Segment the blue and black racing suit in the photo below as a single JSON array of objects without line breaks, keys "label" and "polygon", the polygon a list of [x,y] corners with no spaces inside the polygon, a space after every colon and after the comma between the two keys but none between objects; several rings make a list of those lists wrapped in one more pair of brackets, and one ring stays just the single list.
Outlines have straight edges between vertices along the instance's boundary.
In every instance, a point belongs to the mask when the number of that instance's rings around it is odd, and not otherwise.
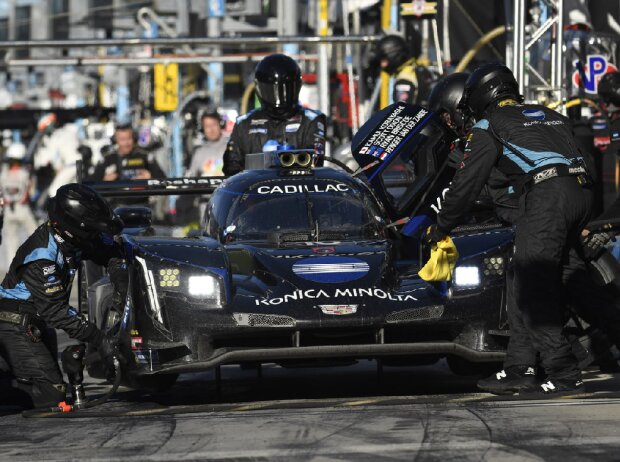
[{"label": "blue and black racing suit", "polygon": [[[511,325],[510,348],[530,352],[539,350],[543,365],[550,379],[577,380],[579,376],[577,362],[563,333],[564,319],[560,303],[562,273],[570,251],[578,244],[579,234],[590,217],[592,193],[588,189],[584,166],[575,161],[581,157],[571,134],[570,121],[558,113],[543,106],[517,104],[509,99],[489,107],[485,117],[476,124],[469,135],[462,162],[447,193],[437,220],[439,230],[447,234],[459,223],[467,206],[476,199],[494,168],[505,175],[519,198],[519,209],[515,233],[514,278],[507,283],[513,286],[520,325]],[[519,365],[533,365],[534,358],[517,355],[511,361],[522,361]]]},{"label": "blue and black racing suit", "polygon": [[238,117],[223,157],[223,171],[225,175],[230,176],[245,170],[245,158],[246,154],[260,153],[276,149],[276,145],[290,145],[297,149],[314,149],[318,162],[317,166],[322,164],[325,147],[326,116],[318,111],[298,106],[294,113],[289,117],[284,119],[276,119],[272,117],[263,109],[259,108]]},{"label": "blue and black racing suit", "polygon": [[103,333],[74,308],[70,306],[69,301],[73,279],[81,260],[92,260],[101,265],[107,265],[112,278],[118,279],[119,273],[125,272],[121,246],[111,238],[95,242],[84,243],[79,249],[66,241],[47,223],[40,226],[19,248],[0,287],[0,352],[10,366],[13,375],[17,381],[17,388],[26,392],[35,407],[52,406],[63,400],[65,394],[62,375],[59,369],[53,329],[62,329],[72,338],[98,345],[103,338]]}]

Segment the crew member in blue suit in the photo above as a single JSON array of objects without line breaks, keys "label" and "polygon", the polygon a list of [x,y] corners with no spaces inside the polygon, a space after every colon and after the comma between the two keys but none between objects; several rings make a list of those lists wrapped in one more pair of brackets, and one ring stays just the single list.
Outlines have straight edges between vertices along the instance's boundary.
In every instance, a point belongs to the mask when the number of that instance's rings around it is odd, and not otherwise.
[{"label": "crew member in blue suit", "polygon": [[[569,252],[577,247],[581,231],[590,217],[592,200],[587,173],[572,135],[569,120],[544,106],[523,104],[517,83],[510,69],[500,64],[487,64],[475,70],[467,80],[461,105],[478,121],[468,137],[461,164],[456,173],[437,217],[437,225],[429,229],[429,241],[439,242],[459,224],[468,205],[476,199],[495,168],[505,175],[519,198],[520,209],[516,224],[513,280],[506,282],[512,285],[522,325],[511,325],[511,344],[523,342],[523,351],[539,351],[548,379],[536,388],[529,390],[551,395],[579,392],[584,389],[577,361],[563,332],[564,320],[560,302],[562,274],[567,262]],[[521,374],[526,375],[533,359],[523,357]]]},{"label": "crew member in blue suit", "polygon": [[89,187],[79,184],[66,184],[59,189],[49,208],[49,221],[37,228],[18,250],[0,287],[0,353],[11,368],[15,387],[24,399],[18,403],[26,407],[51,407],[65,400],[65,387],[58,364],[53,328],[64,330],[72,338],[93,344],[105,359],[117,354],[115,343],[69,304],[72,282],[80,261],[91,260],[108,267],[113,282],[122,281],[126,272],[121,247],[112,238],[122,230],[123,223],[103,198]]},{"label": "crew member in blue suit", "polygon": [[291,58],[282,54],[273,54],[264,58],[257,66],[255,73],[256,92],[262,107],[237,118],[223,158],[223,171],[225,175],[231,176],[245,169],[245,155],[275,150],[278,145],[287,145],[299,149],[314,149],[316,156],[316,165],[322,165],[325,145],[326,116],[319,111],[301,107],[298,98],[302,83],[301,71],[297,63]]}]

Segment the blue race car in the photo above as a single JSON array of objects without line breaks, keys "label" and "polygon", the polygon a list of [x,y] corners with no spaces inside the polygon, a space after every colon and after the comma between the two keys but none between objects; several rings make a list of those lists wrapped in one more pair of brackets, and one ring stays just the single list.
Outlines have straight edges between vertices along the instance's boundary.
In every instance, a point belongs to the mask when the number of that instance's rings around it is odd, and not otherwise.
[{"label": "blue race car", "polygon": [[[260,165],[229,178],[203,178],[94,184],[106,196],[210,194],[199,230],[185,237],[173,237],[160,227],[153,227],[147,210],[134,207],[121,210],[128,228],[123,236],[131,279],[124,303],[115,303],[110,281],[95,268],[84,266],[80,272],[80,308],[105,331],[117,334],[128,362],[123,373],[134,386],[169,386],[179,373],[205,370],[226,364],[273,363],[289,366],[342,364],[360,359],[381,358],[384,364],[427,364],[445,357],[455,372],[474,372],[503,358],[507,339],[505,304],[505,269],[512,250],[512,230],[501,225],[483,205],[471,212],[471,220],[453,235],[460,255],[450,283],[426,283],[417,274],[428,254],[418,239],[425,211],[438,207],[436,194],[449,151],[441,125],[419,107],[403,132],[409,157],[392,164],[376,178],[389,186],[389,198],[379,198],[367,180],[339,169],[313,166],[308,153],[298,150],[262,154],[255,159]],[[405,208],[420,212],[403,234],[390,223]],[[89,373],[97,378],[106,375],[101,363],[89,365]]]}]

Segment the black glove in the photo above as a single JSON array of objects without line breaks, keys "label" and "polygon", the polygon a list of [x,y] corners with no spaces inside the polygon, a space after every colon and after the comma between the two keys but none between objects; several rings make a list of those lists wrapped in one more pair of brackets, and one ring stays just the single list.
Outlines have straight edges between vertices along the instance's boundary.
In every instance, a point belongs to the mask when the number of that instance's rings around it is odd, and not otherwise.
[{"label": "black glove", "polygon": [[608,231],[602,231],[600,232],[594,232],[589,234],[584,238],[582,242],[583,244],[584,256],[587,261],[595,260],[599,255],[602,249],[611,241],[615,241],[615,236],[612,232]]},{"label": "black glove", "polygon": [[433,224],[428,227],[424,236],[423,237],[423,241],[427,246],[431,246],[439,242],[445,238],[447,234],[439,229],[437,224]]}]

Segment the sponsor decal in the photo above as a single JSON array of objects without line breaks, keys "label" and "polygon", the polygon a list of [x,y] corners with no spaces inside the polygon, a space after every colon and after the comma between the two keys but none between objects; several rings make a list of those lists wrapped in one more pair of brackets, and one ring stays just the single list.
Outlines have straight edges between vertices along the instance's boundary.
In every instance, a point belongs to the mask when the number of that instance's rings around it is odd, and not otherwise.
[{"label": "sponsor decal", "polygon": [[522,111],[522,114],[526,117],[530,119],[541,121],[545,119],[545,112],[539,109],[526,109]]},{"label": "sponsor decal", "polygon": [[318,122],[317,124],[317,128],[319,131],[323,131],[325,130],[325,126],[322,122]]},{"label": "sponsor decal", "polygon": [[606,130],[607,128],[607,124],[603,123],[595,123],[592,125],[592,129],[595,130]]},{"label": "sponsor decal", "polygon": [[43,267],[43,272],[44,276],[47,276],[55,273],[56,269],[55,265],[53,265],[49,266]]},{"label": "sponsor decal", "polygon": [[543,121],[537,120],[531,120],[531,121],[523,123],[523,127],[528,127],[534,125],[544,125],[548,126],[559,125],[564,125],[564,122],[560,120]]},{"label": "sponsor decal", "polygon": [[594,137],[593,138],[593,143],[595,147],[604,150],[609,146],[611,142],[611,138],[607,136],[596,136]]},{"label": "sponsor decal", "polygon": [[[372,155],[382,160],[389,156],[422,120],[429,114],[428,110],[422,108],[414,115],[401,115],[406,106],[400,105],[387,117],[359,151],[359,154]],[[375,151],[380,151],[375,154]]]},{"label": "sponsor decal", "polygon": [[412,301],[417,301],[418,299],[411,295],[405,294],[395,294],[383,289],[375,288],[351,288],[341,289],[332,290],[316,289],[296,290],[291,293],[278,297],[271,298],[267,297],[255,299],[255,306],[276,306],[285,303],[289,303],[307,299],[315,300],[336,298],[341,297],[354,298],[358,298],[362,297],[401,302]]},{"label": "sponsor decal", "polygon": [[358,305],[318,305],[323,313],[329,315],[342,315],[355,314],[357,311]]},{"label": "sponsor decal", "polygon": [[535,174],[533,178],[535,183],[537,183],[553,177],[557,177],[557,169],[554,167],[547,169]]},{"label": "sponsor decal", "polygon": [[[588,55],[584,68],[584,79],[583,86],[586,93],[597,94],[598,88],[598,83],[603,75],[610,72],[614,72],[618,70],[616,66],[609,62],[606,57],[599,55]],[[581,77],[579,71],[575,70],[572,75],[573,88],[579,88],[581,83]],[[578,60],[574,61],[574,66],[577,67]]]},{"label": "sponsor decal", "polygon": [[57,281],[57,278],[56,277],[52,275],[47,278],[47,281],[48,283],[52,283]]},{"label": "sponsor decal", "polygon": [[[449,190],[449,188],[444,188],[442,191],[440,196],[436,198],[436,204],[431,204],[430,206],[433,211],[437,214],[439,214],[442,207],[442,201],[445,200],[445,196],[446,194]],[[463,165],[464,164],[462,164],[461,169]]]},{"label": "sponsor decal", "polygon": [[437,13],[437,2],[431,2],[424,0],[415,0],[405,3],[400,3],[401,9],[401,16],[414,16],[419,19],[419,18],[423,18],[430,19],[434,18]]},{"label": "sponsor decal", "polygon": [[289,124],[285,126],[285,132],[289,133],[290,132],[297,132],[300,126],[300,123],[295,123],[293,124]]},{"label": "sponsor decal", "polygon": [[134,350],[140,349],[142,345],[143,341],[142,337],[138,336],[131,336],[131,349]]},{"label": "sponsor decal", "polygon": [[265,128],[253,128],[255,129],[250,129],[248,132],[248,134],[267,134],[267,129]]},{"label": "sponsor decal", "polygon": [[58,292],[62,290],[62,286],[60,285],[55,285],[45,289],[45,293],[48,294],[52,294]]},{"label": "sponsor decal", "polygon": [[259,125],[265,125],[268,121],[268,119],[254,119],[250,121],[250,125],[252,126]]},{"label": "sponsor decal", "polygon": [[161,186],[173,189],[178,186],[193,185],[208,185],[219,186],[224,182],[225,178],[208,178],[189,178],[167,179],[162,180],[160,179],[151,179],[147,181],[148,186]]},{"label": "sponsor decal", "polygon": [[358,279],[366,275],[369,270],[369,266],[367,262],[357,259],[349,257],[316,257],[305,259],[295,263],[292,267],[294,274],[304,279],[317,282],[326,283],[339,283],[351,281]]},{"label": "sponsor decal", "polygon": [[293,184],[269,186],[261,186],[257,188],[257,194],[291,194],[308,192],[313,193],[340,192],[346,192],[351,190],[348,185],[340,183],[338,184],[333,184],[329,183],[325,185],[313,184],[315,185],[299,184],[297,185]]},{"label": "sponsor decal", "polygon": [[134,167],[143,167],[145,164],[143,159],[139,158],[135,158],[131,159],[125,159],[121,162],[123,166]]},{"label": "sponsor decal", "polygon": [[73,307],[70,306],[67,311],[67,314],[72,317],[74,317],[78,315],[78,314],[77,310]]}]

